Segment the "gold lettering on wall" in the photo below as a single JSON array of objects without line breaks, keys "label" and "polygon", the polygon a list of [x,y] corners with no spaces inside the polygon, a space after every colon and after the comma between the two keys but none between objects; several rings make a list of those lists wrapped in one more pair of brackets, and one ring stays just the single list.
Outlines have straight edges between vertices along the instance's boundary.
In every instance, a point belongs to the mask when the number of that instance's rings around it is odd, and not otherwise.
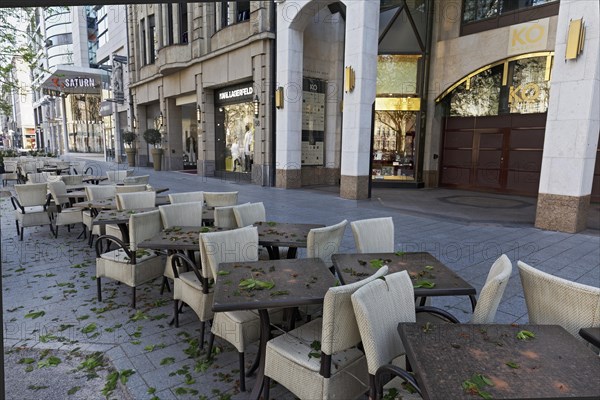
[{"label": "gold lettering on wall", "polygon": [[538,84],[533,82],[531,82],[515,87],[511,86],[509,93],[509,103],[536,102],[538,101],[540,93],[540,88]]},{"label": "gold lettering on wall", "polygon": [[376,111],[419,111],[421,104],[421,98],[411,97],[389,98],[379,97],[381,98],[376,98],[375,107]]},{"label": "gold lettering on wall", "polygon": [[526,52],[542,50],[546,49],[548,38],[548,25],[549,19],[548,18],[538,21],[530,22],[512,26],[509,32],[508,55],[513,55]]}]

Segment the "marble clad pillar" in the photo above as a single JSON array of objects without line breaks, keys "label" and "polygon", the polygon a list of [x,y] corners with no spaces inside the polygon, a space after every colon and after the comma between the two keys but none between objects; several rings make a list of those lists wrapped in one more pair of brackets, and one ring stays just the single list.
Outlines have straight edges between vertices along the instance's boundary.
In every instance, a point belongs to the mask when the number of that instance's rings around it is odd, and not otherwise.
[{"label": "marble clad pillar", "polygon": [[[555,57],[551,80],[551,86],[535,225],[537,228],[574,233],[585,229],[595,164],[600,126],[600,82],[599,3],[595,1],[561,0],[558,21],[555,50]],[[565,52],[570,20],[579,19],[583,18],[586,29],[584,49],[577,59],[565,61]]]}]

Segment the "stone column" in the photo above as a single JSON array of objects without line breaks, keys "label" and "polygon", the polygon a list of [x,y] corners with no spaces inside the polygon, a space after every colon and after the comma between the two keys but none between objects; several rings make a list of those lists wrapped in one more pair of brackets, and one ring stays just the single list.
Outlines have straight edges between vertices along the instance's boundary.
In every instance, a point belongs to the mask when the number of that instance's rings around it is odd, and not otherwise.
[{"label": "stone column", "polygon": [[[594,1],[561,0],[558,21],[554,64],[551,81],[551,90],[546,129],[535,226],[542,229],[555,230],[574,233],[586,229],[586,219],[589,206],[600,125],[600,82],[599,3]],[[570,20],[583,18],[586,29],[584,49],[577,59],[565,61],[566,44]]]},{"label": "stone column", "polygon": [[302,90],[303,44],[303,31],[295,29],[292,25],[292,21],[278,5],[277,16],[277,85],[284,87],[284,106],[276,111],[276,128],[275,132],[276,138],[276,187],[283,188],[297,188],[301,186],[301,178]]},{"label": "stone column", "polygon": [[368,197],[369,170],[371,141],[372,109],[376,94],[379,13],[379,2],[373,1],[348,1],[346,12],[345,65],[353,68],[356,76],[354,92],[344,93],[344,102],[342,136],[341,177],[340,196],[349,199],[363,199]]}]

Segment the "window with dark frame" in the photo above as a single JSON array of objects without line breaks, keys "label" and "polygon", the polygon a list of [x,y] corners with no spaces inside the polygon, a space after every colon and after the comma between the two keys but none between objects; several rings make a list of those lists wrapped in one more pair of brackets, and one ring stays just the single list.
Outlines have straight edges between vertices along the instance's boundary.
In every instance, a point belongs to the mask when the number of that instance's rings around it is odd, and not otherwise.
[{"label": "window with dark frame", "polygon": [[246,21],[250,19],[250,1],[240,1],[236,3],[237,7],[237,22],[241,22]]},{"label": "window with dark frame", "polygon": [[463,0],[462,16],[461,35],[466,35],[483,31],[548,17],[558,14],[559,0]]},{"label": "window with dark frame", "polygon": [[140,21],[140,36],[142,40],[142,55],[143,65],[147,65],[148,64],[147,51],[147,40],[146,33],[145,20],[143,17]]},{"label": "window with dark frame", "polygon": [[187,3],[179,3],[179,21],[180,43],[185,44],[189,43],[188,28],[188,14]]},{"label": "window with dark frame", "polygon": [[173,9],[174,5],[172,4],[167,4],[167,45],[172,45],[175,43],[174,40],[174,28],[175,30],[174,24]]},{"label": "window with dark frame", "polygon": [[148,18],[148,23],[149,45],[149,56],[150,58],[149,63],[152,64],[155,62],[156,58],[156,52],[155,54],[156,49],[155,45],[156,37],[156,32],[155,19],[154,15],[149,15]]}]

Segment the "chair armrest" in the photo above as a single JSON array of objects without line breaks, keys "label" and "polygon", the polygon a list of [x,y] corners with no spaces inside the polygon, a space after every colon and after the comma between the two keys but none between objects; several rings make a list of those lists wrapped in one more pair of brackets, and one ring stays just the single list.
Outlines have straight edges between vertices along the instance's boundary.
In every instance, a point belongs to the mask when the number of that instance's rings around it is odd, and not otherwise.
[{"label": "chair armrest", "polygon": [[387,364],[382,366],[378,368],[375,375],[376,388],[377,398],[383,398],[383,388],[384,384],[391,380],[391,377],[398,377],[405,381],[408,384],[420,395],[422,394],[420,389],[415,379],[412,374],[401,368],[397,366],[391,364]]},{"label": "chair armrest", "polygon": [[110,235],[102,235],[97,238],[95,245],[95,249],[97,257],[101,257],[102,251],[102,242],[105,241],[109,243],[116,243],[119,248],[125,251],[125,252],[133,264],[135,264],[135,252],[132,252],[124,242],[118,238],[114,236]]},{"label": "chair armrest", "polygon": [[195,264],[189,257],[182,253],[176,253],[172,255],[171,264],[174,274],[175,278],[178,278],[177,264],[182,263],[188,266],[193,271],[197,278],[201,282],[202,288],[202,292],[208,295],[209,291],[208,279],[202,276],[202,275],[198,268]]},{"label": "chair armrest", "polygon": [[460,321],[454,316],[448,312],[442,309],[436,307],[428,306],[419,306],[415,308],[415,313],[420,313],[425,312],[438,315],[452,323],[460,323]]},{"label": "chair armrest", "polygon": [[14,210],[17,210],[18,207],[24,215],[25,214],[25,210],[24,207],[23,207],[15,196],[11,196],[11,202],[14,208]]}]

